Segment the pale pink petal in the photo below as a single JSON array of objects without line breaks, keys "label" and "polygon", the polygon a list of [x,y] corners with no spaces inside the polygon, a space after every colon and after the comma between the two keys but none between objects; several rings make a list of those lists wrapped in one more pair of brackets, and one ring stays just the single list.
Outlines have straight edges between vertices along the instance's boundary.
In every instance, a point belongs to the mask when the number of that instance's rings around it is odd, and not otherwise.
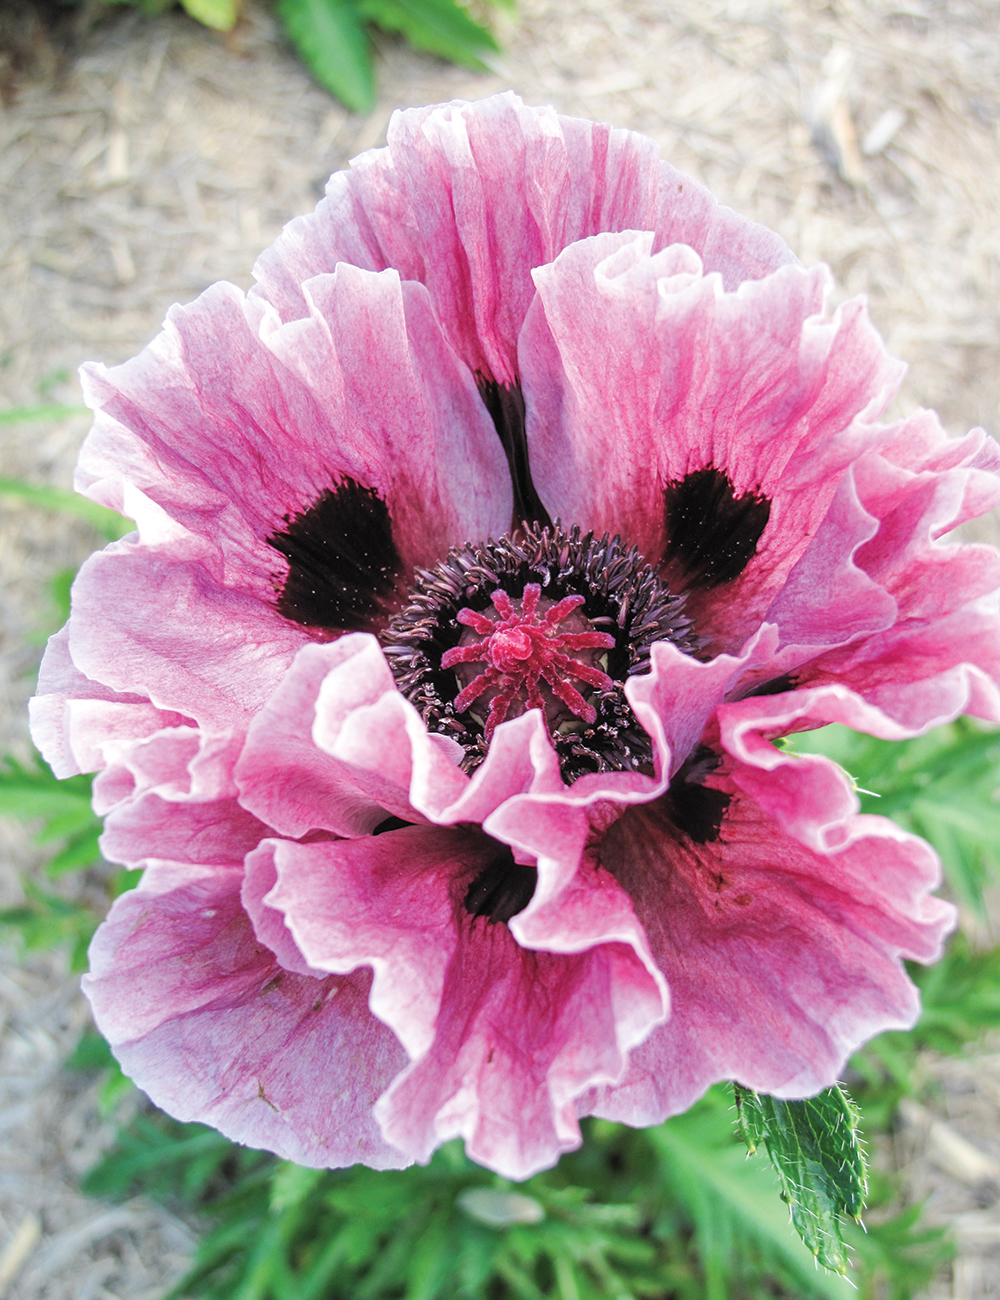
[{"label": "pale pink petal", "polygon": [[387,148],[360,155],[347,173],[335,173],[315,214],[294,220],[254,268],[262,292],[286,320],[307,316],[302,284],[345,261],[377,272],[392,265],[405,278],[425,284],[448,339],[470,370],[506,386],[517,379],[516,343],[533,291],[530,270],[553,260],[569,244],[604,230],[655,230],[658,247],[683,240],[701,252],[709,270],[720,270],[729,289],[747,278],[762,276],[795,259],[779,238],[719,205],[701,185],[659,161],[655,144],[640,135],[527,107],[510,92],[473,104],[459,102],[395,113],[389,127]]},{"label": "pale pink petal", "polygon": [[282,833],[296,839],[314,829],[351,837],[370,833],[385,817],[409,812],[407,780],[400,786],[383,779],[383,774],[356,767],[334,757],[312,740],[320,692],[324,692],[324,718],[328,731],[338,730],[352,711],[377,702],[386,692],[396,692],[395,683],[375,638],[361,633],[347,635],[330,644],[304,646],[271,698],[253,721],[236,771],[242,804]]},{"label": "pale pink petal", "polygon": [[101,843],[102,854],[109,860],[134,868],[142,867],[155,858],[194,864],[210,862],[236,867],[243,863],[245,855],[255,849],[269,829],[233,800],[221,800],[211,803],[169,801],[157,794],[149,792],[121,801],[106,818]]},{"label": "pale pink petal", "polygon": [[81,453],[76,486],[97,500],[124,509],[126,486],[139,491],[181,528],[210,542],[209,567],[217,580],[270,602],[283,557],[265,541],[346,476],[373,490],[388,507],[397,548],[407,568],[437,559],[443,547],[508,526],[512,500],[501,447],[471,378],[451,354],[418,286],[402,286],[395,271],[377,275],[346,267],[310,285],[310,318],[284,329],[275,314],[226,283],[214,286],[188,307],[172,307],[163,332],[138,357],[115,368],[83,367],[85,395],[99,415]]},{"label": "pale pink petal", "polygon": [[321,978],[326,973],[310,966],[285,923],[284,913],[266,903],[266,897],[274,888],[277,882],[275,851],[280,841],[264,840],[255,850],[247,854],[244,865],[244,875],[241,890],[241,903],[251,921],[256,937],[273,952],[282,968],[297,974]]},{"label": "pale pink petal", "polygon": [[[924,413],[890,430],[891,444],[860,459],[853,472],[864,509],[878,521],[878,531],[856,551],[855,563],[897,603],[897,620],[859,642],[832,647],[795,672],[796,685],[808,686],[838,681],[860,693],[911,730],[920,730],[959,708],[993,720],[1000,720],[997,684],[1000,679],[1000,558],[993,547],[940,541],[954,527],[1000,501],[1000,448],[978,430],[963,440],[948,440],[935,418]],[[915,445],[907,451],[907,432]]]},{"label": "pale pink petal", "polygon": [[235,1141],[271,1150],[300,1164],[322,1167],[365,1163],[380,1168],[405,1166],[407,1157],[387,1145],[372,1118],[371,1105],[406,1061],[395,1038],[366,1008],[369,978],[365,972],[346,978],[314,978],[285,971],[256,937],[240,902],[241,869],[164,863],[149,867],[139,887],[119,898],[91,945],[91,971],[83,980],[97,1023],[128,1075],[162,1108],[179,1120],[208,1122]]},{"label": "pale pink petal", "polygon": [[202,563],[128,543],[120,543],[88,558],[73,585],[74,610],[69,626],[69,649],[78,668],[115,691],[146,696],[159,709],[183,714],[208,730],[246,729],[308,637],[303,631],[280,617],[272,607],[251,595],[217,583]]},{"label": "pale pink petal", "polygon": [[279,883],[264,901],[284,913],[295,942],[312,967],[341,974],[369,964],[374,970],[370,1009],[393,1028],[415,1062],[380,1101],[377,1112],[389,1142],[424,1161],[439,1143],[461,1134],[472,1157],[510,1177],[524,1177],[580,1143],[573,1099],[593,1085],[619,1077],[629,1048],[665,1017],[665,994],[622,890],[592,870],[581,878],[562,915],[537,924],[533,952],[518,946],[506,926],[470,918],[463,903],[471,881],[507,855],[505,847],[473,828],[412,827],[366,839],[307,845],[272,843]]},{"label": "pale pink petal", "polygon": [[[604,835],[599,859],[629,893],[671,992],[672,1017],[633,1052],[623,1083],[590,1100],[594,1113],[646,1125],[684,1110],[714,1081],[731,1078],[778,1097],[805,1097],[837,1081],[848,1056],[870,1037],[885,1030],[910,1028],[919,1013],[919,999],[901,964],[902,957],[933,962],[954,919],[954,908],[928,895],[939,879],[939,863],[929,846],[882,818],[853,816],[844,848],[817,853],[789,836],[755,802],[729,785],[733,792],[719,840],[699,845],[679,832],[658,803],[631,809]],[[799,791],[804,801],[816,794],[806,781]],[[826,765],[836,779],[847,785],[831,763]],[[726,788],[726,778],[716,775],[711,781]]]},{"label": "pale pink petal", "polygon": [[32,736],[36,745],[57,776],[63,778],[83,772],[100,770],[107,763],[106,746],[114,752],[122,745],[167,726],[182,725],[190,720],[184,715],[161,710],[139,695],[120,694],[81,673],[70,658],[68,625],[50,638],[41,665],[36,693],[29,703]]},{"label": "pale pink petal", "polygon": [[[868,421],[884,407],[902,375],[868,322],[863,304],[853,300],[827,316],[828,272],[788,266],[726,294],[718,276],[706,275],[695,251],[679,245],[651,255],[651,236],[625,233],[583,240],[534,273],[538,294],[523,329],[519,354],[528,414],[528,433],[534,482],[552,515],[600,532],[619,533],[654,562],[667,561],[667,574],[694,586],[687,606],[701,635],[713,635],[716,649],[733,650],[752,632],[825,516],[846,467],[877,437]],[[711,468],[727,476],[733,497],[770,503],[754,554],[717,591],[703,589],[671,551],[665,528],[665,489]],[[690,528],[710,527],[712,520],[698,520]]]}]

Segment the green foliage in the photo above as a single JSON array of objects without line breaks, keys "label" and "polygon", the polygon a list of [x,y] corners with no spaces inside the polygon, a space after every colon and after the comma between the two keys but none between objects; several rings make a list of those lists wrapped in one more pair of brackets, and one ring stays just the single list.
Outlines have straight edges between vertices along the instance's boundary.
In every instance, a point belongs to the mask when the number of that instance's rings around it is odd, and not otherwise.
[{"label": "green foliage", "polygon": [[901,1096],[919,1094],[925,1082],[921,1062],[928,1053],[957,1054],[980,1039],[987,1031],[1000,1027],[1000,949],[975,950],[961,932],[952,938],[942,959],[931,968],[909,964],[909,974],[921,990],[922,1014],[913,1031],[884,1033],[869,1042],[851,1058],[852,1088],[861,1106],[867,1126],[875,1128],[888,1127]]},{"label": "green foliage", "polygon": [[471,18],[467,11],[453,0],[357,0],[358,13],[384,30],[401,33],[415,48],[424,49],[441,57],[477,70],[485,70],[484,55],[500,51],[492,34]]},{"label": "green foliage", "polygon": [[941,856],[948,882],[959,904],[979,918],[985,918],[983,888],[1000,874],[1000,732],[970,718],[962,718],[922,736],[904,743],[879,740],[836,725],[792,737],[792,747],[799,752],[821,753],[837,762],[854,777],[864,811],[890,817],[902,827],[929,840]]},{"label": "green foliage", "polygon": [[914,1204],[879,1222],[869,1222],[864,1230],[853,1225],[846,1225],[845,1238],[852,1252],[860,1279],[858,1300],[909,1300],[928,1286],[942,1267],[955,1257],[956,1247],[948,1235],[948,1227],[924,1225],[921,1221],[922,1205]]},{"label": "green foliage", "polygon": [[34,842],[42,844],[60,840],[65,842],[46,865],[46,872],[51,879],[68,871],[96,864],[102,860],[97,841],[103,824],[91,809],[91,777],[79,776],[60,782],[40,757],[30,766],[24,766],[10,757],[0,761],[0,815],[11,816],[26,821],[39,821],[41,825]]},{"label": "green foliage", "polygon": [[103,1078],[98,1096],[100,1113],[104,1116],[112,1115],[122,1099],[133,1091],[133,1084],[122,1072],[107,1043],[97,1031],[89,1030],[83,1034],[76,1047],[65,1063],[66,1069],[84,1072],[97,1071]]},{"label": "green foliage", "polygon": [[[411,45],[476,70],[487,69],[489,57],[500,49],[490,29],[475,20],[460,0],[275,0],[275,8],[288,36],[302,60],[319,83],[355,113],[369,113],[375,105],[375,82],[369,26],[403,36]],[[241,0],[177,0],[190,16],[206,26],[224,32],[232,31],[238,20]],[[107,4],[130,4],[151,17],[173,7],[175,0],[102,0]],[[516,0],[482,0],[482,4],[513,12]]]},{"label": "green foliage", "polygon": [[0,410],[0,428],[23,423],[49,422],[73,415],[89,413],[88,408],[51,403],[45,403],[37,405]]},{"label": "green foliage", "polygon": [[[37,844],[52,844],[55,850],[44,868],[50,880],[103,862],[97,841],[103,825],[91,808],[91,776],[76,776],[60,782],[39,756],[29,767],[8,756],[0,762],[0,815],[40,824],[34,838]],[[85,970],[87,946],[102,916],[91,907],[48,891],[29,879],[24,881],[25,902],[0,912],[0,926],[16,935],[25,951],[56,948],[68,948],[72,970]],[[141,872],[119,870],[106,881],[110,898],[135,885]]]},{"label": "green foliage", "polygon": [[860,1113],[845,1091],[837,1085],[804,1101],[785,1101],[736,1086],[735,1092],[740,1132],[752,1154],[763,1143],[779,1180],[782,1200],[789,1204],[793,1226],[814,1256],[827,1268],[845,1274],[849,1265],[840,1227],[844,1214],[859,1222],[867,1193],[867,1168],[859,1131]]},{"label": "green foliage", "polygon": [[278,0],[277,11],[289,36],[303,61],[321,85],[343,101],[346,106],[356,112],[365,113],[372,109],[375,97],[374,76],[369,40],[353,0]]},{"label": "green foliage", "polygon": [[107,541],[116,540],[134,531],[134,524],[117,513],[100,505],[77,493],[53,487],[28,484],[18,480],[0,478],[0,495],[19,499],[44,509],[77,516],[87,522]]},{"label": "green foliage", "polygon": [[0,911],[0,925],[16,933],[25,951],[43,949],[62,948],[69,950],[71,970],[79,972],[86,969],[87,947],[100,920],[89,908],[46,891],[29,881],[23,883],[26,899],[23,904]]},{"label": "green foliage", "polygon": [[777,1285],[795,1297],[846,1300],[852,1289],[840,1278],[818,1271],[790,1228],[765,1162],[749,1160],[734,1139],[729,1100],[723,1089],[715,1089],[689,1113],[645,1134],[603,1122],[590,1123],[585,1148],[516,1188],[467,1160],[456,1142],[436,1153],[429,1166],[381,1173],[359,1167],[337,1171],[304,1169],[231,1146],[211,1130],[144,1114],[120,1134],[118,1145],[87,1178],[87,1191],[122,1198],[141,1192],[208,1212],[214,1224],[202,1239],[191,1271],[170,1295],[229,1300],[367,1300],[457,1298],[617,1300],[677,1296],[679,1300],[772,1294]]},{"label": "green foliage", "polygon": [[216,30],[226,32],[231,30],[235,25],[239,15],[239,0],[181,0],[181,5],[189,15],[204,25]]}]

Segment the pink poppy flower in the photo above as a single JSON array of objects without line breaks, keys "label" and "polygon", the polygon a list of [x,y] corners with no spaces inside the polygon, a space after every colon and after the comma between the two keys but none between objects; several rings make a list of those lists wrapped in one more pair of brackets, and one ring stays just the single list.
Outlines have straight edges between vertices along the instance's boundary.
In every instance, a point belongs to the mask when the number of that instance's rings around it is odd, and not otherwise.
[{"label": "pink poppy flower", "polygon": [[386,148],[362,155],[259,261],[251,294],[221,284],[169,315],[164,332],[138,357],[118,368],[84,367],[85,392],[97,415],[77,470],[80,490],[136,519],[138,533],[91,558],[76,579],[70,625],[49,644],[32,713],[35,738],[59,773],[93,770],[107,857],[147,869],[97,933],[86,983],[97,1021],[128,1073],[166,1110],[309,1165],[402,1165],[461,1135],[475,1160],[522,1178],[580,1142],[578,1118],[591,1113],[645,1126],[686,1108],[713,1081],[729,1078],[782,1097],[803,1097],[833,1082],[850,1052],[875,1032],[912,1025],[919,1005],[901,959],[934,960],[953,918],[931,848],[882,818],[861,815],[849,780],[831,763],[776,748],[774,738],[833,721],[899,739],[966,712],[1000,721],[1000,558],[991,548],[942,542],[951,528],[1000,502],[1000,451],[981,430],[952,441],[929,412],[879,424],[900,377],[857,300],[829,311],[827,271],[802,268],[777,237],[725,210],[639,136],[557,116],[505,96],[396,114]]}]

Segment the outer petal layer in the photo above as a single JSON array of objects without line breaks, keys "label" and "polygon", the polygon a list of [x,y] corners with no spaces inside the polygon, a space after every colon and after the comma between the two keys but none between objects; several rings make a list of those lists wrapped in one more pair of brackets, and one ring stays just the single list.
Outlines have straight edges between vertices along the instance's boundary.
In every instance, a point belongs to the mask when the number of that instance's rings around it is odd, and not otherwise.
[{"label": "outer petal layer", "polygon": [[[772,1095],[792,1098],[808,1096],[836,1081],[848,1056],[868,1038],[884,1030],[910,1028],[919,1013],[919,999],[901,964],[902,957],[933,962],[954,919],[954,909],[928,893],[939,881],[939,863],[929,846],[882,818],[847,815],[839,849],[819,851],[790,836],[753,798],[742,793],[739,768],[710,780],[731,795],[720,839],[700,844],[680,833],[658,803],[630,810],[604,835],[599,857],[631,896],[672,994],[672,1018],[632,1053],[628,1073],[620,1084],[591,1098],[594,1113],[644,1126],[686,1109],[712,1083],[729,1077]],[[801,781],[798,797],[815,823],[829,817],[829,803],[809,807],[822,787],[809,779]],[[832,764],[820,759],[828,785],[839,782],[849,800],[847,781]]]},{"label": "outer petal layer", "polygon": [[[532,951],[519,946],[506,926],[470,918],[462,902],[471,882],[483,871],[502,867],[506,850],[485,835],[471,830],[415,827],[367,839],[319,845],[273,844],[278,883],[266,903],[284,912],[297,945],[313,968],[348,973],[364,963],[375,970],[370,1006],[405,1044],[413,1062],[380,1100],[375,1110],[389,1143],[424,1161],[441,1141],[461,1135],[471,1156],[510,1177],[523,1177],[556,1161],[560,1152],[580,1143],[574,1100],[589,1087],[616,1079],[625,1067],[626,1051],[664,1016],[663,990],[640,955],[645,946],[624,896],[610,880],[582,879],[576,889],[594,894],[569,907],[544,946],[556,951]],[[596,895],[614,895],[620,917],[616,930],[600,932],[609,914]]]},{"label": "outer petal layer", "polygon": [[373,1102],[403,1065],[405,1056],[395,1038],[366,1008],[369,978],[365,972],[346,978],[314,978],[286,972],[256,936],[240,903],[241,869],[159,863],[150,865],[139,887],[119,898],[94,940],[84,984],[97,1023],[129,1076],[159,1105],[179,1119],[206,1121],[234,1140],[271,1150],[298,1163],[323,1167],[363,1162],[377,1168],[402,1168],[408,1158],[386,1144],[370,1115]]},{"label": "outer petal layer", "polygon": [[[901,376],[857,301],[845,304],[829,317],[824,312],[829,273],[788,266],[728,293],[690,247],[675,246],[653,254],[651,235],[625,232],[579,241],[534,275],[538,291],[518,346],[528,415],[528,434],[534,481],[551,514],[600,532],[618,533],[691,589],[688,605],[700,634],[714,636],[716,649],[734,650],[754,630],[823,519],[847,467],[874,437],[869,426],[854,423],[883,409]],[[725,476],[728,501],[759,502],[755,536],[743,538],[735,505],[734,522],[717,534],[723,503],[703,513],[683,496],[694,476],[713,471]],[[678,496],[677,518],[666,509],[668,488]],[[718,556],[736,556],[746,541],[741,563],[719,564]],[[724,578],[724,598],[709,591]]]},{"label": "outer petal layer", "polygon": [[534,292],[529,274],[571,244],[601,231],[654,230],[657,248],[680,240],[694,247],[730,288],[795,260],[780,238],[718,205],[705,188],[659,160],[655,143],[639,135],[525,106],[510,92],[473,104],[459,102],[396,113],[390,122],[387,148],[368,152],[354,160],[350,171],[335,174],[316,213],[293,221],[255,267],[259,290],[287,321],[304,315],[303,283],[343,262],[378,271],[392,265],[404,278],[425,284],[450,343],[471,371],[506,386],[517,380],[516,341]]}]

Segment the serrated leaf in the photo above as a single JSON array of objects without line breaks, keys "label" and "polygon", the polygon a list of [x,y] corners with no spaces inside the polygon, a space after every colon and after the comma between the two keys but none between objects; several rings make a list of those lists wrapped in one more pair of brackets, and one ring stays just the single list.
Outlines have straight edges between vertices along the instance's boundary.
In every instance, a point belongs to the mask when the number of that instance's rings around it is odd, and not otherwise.
[{"label": "serrated leaf", "polygon": [[349,108],[358,113],[370,112],[374,104],[374,76],[369,42],[360,22],[355,7],[346,0],[279,0],[277,11],[289,36],[306,65],[319,82]]},{"label": "serrated leaf", "polygon": [[135,525],[115,512],[100,505],[77,493],[52,487],[35,485],[9,479],[0,479],[0,496],[16,497],[33,505],[65,514],[74,515],[84,520],[109,541],[118,540],[134,530]]},{"label": "serrated leaf", "polygon": [[845,1274],[849,1260],[840,1230],[842,1214],[859,1221],[867,1191],[867,1169],[859,1134],[859,1112],[845,1091],[836,1085],[813,1098],[800,1101],[783,1101],[736,1085],[735,1090],[740,1131],[752,1154],[763,1143],[779,1180],[782,1198],[789,1204],[794,1226],[813,1255],[828,1269]]},{"label": "serrated leaf", "polygon": [[696,1222],[696,1239],[706,1276],[705,1293],[709,1300],[723,1300],[729,1293],[734,1234],[749,1240],[766,1259],[777,1259],[795,1281],[798,1296],[820,1296],[827,1300],[846,1300],[857,1295],[849,1283],[835,1273],[819,1271],[788,1222],[788,1214],[775,1190],[773,1177],[765,1164],[750,1160],[733,1138],[729,1110],[717,1106],[712,1112],[713,1093],[691,1110],[646,1133],[675,1187],[679,1188]]},{"label": "serrated leaf", "polygon": [[212,29],[226,32],[232,30],[238,18],[238,0],[181,0],[182,6],[189,15],[204,25]]},{"label": "serrated leaf", "polygon": [[482,56],[500,49],[489,31],[474,20],[465,8],[454,0],[359,0],[358,12],[385,30],[399,32],[414,46],[477,70],[488,68]]}]

